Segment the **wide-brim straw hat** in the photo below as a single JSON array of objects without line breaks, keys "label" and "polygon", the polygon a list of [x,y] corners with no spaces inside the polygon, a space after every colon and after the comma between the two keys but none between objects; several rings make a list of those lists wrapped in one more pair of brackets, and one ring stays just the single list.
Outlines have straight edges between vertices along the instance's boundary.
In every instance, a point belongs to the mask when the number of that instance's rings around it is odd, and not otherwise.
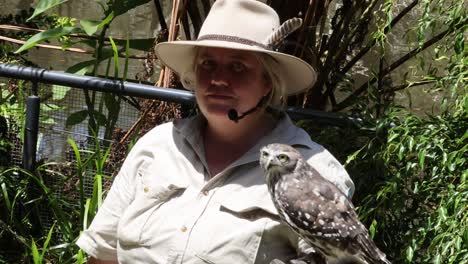
[{"label": "wide-brim straw hat", "polygon": [[168,67],[179,75],[184,88],[191,90],[195,88],[194,60],[196,55],[196,47],[209,47],[226,48],[256,52],[267,54],[276,60],[280,69],[287,95],[293,95],[304,91],[312,86],[316,79],[316,72],[308,63],[297,57],[280,52],[274,51],[272,43],[283,37],[292,30],[280,25],[280,20],[274,9],[260,1],[252,0],[217,0],[212,7],[202,26],[197,40],[191,41],[176,41],[159,43],[155,49],[157,57]]}]

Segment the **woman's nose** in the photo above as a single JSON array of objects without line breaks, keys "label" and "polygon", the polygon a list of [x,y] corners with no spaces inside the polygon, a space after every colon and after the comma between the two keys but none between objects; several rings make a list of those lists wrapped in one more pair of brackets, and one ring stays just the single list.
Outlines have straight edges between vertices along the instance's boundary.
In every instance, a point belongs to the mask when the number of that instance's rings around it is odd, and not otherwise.
[{"label": "woman's nose", "polygon": [[216,69],[212,71],[211,76],[211,84],[215,85],[219,85],[228,86],[229,82],[229,76],[228,71],[224,68],[226,67],[222,67],[218,66],[220,67],[216,67]]}]

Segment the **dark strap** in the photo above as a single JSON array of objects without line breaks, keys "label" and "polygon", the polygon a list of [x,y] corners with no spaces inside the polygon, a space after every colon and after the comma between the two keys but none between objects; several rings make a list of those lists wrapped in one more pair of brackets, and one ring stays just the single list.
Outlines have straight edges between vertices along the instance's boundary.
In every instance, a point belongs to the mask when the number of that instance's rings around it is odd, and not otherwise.
[{"label": "dark strap", "polygon": [[269,50],[271,50],[271,48],[261,43],[251,40],[234,36],[224,35],[212,34],[209,34],[201,36],[197,39],[197,41],[206,40],[214,40],[232,42],[249,45],[252,46],[256,46]]}]

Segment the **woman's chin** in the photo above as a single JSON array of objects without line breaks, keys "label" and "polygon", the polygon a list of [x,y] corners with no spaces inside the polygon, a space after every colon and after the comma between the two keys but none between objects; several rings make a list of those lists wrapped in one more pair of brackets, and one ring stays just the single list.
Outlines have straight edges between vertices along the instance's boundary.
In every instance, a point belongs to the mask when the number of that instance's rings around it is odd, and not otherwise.
[{"label": "woman's chin", "polygon": [[210,105],[212,106],[207,106],[204,112],[205,112],[206,115],[219,116],[225,116],[227,117],[229,110],[234,109],[232,106],[226,105]]}]

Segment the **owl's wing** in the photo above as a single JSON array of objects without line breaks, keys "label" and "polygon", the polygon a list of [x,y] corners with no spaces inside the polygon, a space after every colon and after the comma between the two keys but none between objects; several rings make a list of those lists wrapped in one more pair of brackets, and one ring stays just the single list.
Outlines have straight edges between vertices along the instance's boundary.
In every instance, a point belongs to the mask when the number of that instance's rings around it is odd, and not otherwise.
[{"label": "owl's wing", "polygon": [[[318,174],[312,167],[311,170],[306,170],[298,173],[304,175],[294,175],[292,182],[288,184],[288,188],[278,188],[278,203],[284,213],[294,225],[303,230],[308,230],[308,233],[312,233],[325,239],[336,239],[353,238],[362,233],[367,233],[367,229],[360,223],[355,212],[352,204],[347,198],[335,185],[321,177],[311,177],[312,172]],[[292,177],[284,177],[290,179]]]}]

